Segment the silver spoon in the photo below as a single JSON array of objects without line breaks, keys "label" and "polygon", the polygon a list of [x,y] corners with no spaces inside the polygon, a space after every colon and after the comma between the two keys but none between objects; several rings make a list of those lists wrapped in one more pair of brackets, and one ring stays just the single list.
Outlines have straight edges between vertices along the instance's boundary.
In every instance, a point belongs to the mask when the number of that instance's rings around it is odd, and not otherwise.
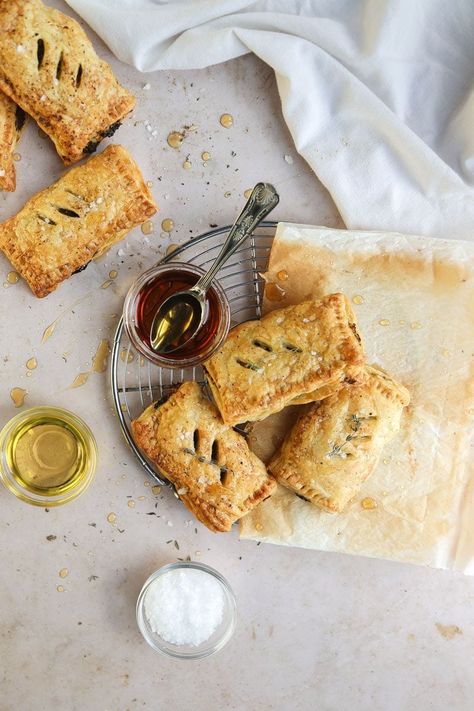
[{"label": "silver spoon", "polygon": [[194,338],[204,323],[207,313],[206,293],[214,277],[228,259],[279,202],[279,197],[274,187],[267,183],[257,183],[253,189],[248,201],[232,227],[220,252],[210,269],[193,287],[188,290],[177,292],[166,299],[156,312],[150,330],[150,340],[152,348],[158,353],[170,353],[180,349]]}]

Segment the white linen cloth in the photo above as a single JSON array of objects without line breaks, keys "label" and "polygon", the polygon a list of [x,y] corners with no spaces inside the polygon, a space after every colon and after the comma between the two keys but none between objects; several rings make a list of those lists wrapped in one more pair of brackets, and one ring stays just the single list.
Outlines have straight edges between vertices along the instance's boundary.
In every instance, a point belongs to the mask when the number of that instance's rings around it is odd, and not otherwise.
[{"label": "white linen cloth", "polygon": [[142,71],[200,68],[253,52],[274,69],[284,115],[297,149],[330,192],[348,228],[390,230],[450,238],[474,239],[474,2],[466,0],[168,0],[66,0],[105,41],[118,58]]}]

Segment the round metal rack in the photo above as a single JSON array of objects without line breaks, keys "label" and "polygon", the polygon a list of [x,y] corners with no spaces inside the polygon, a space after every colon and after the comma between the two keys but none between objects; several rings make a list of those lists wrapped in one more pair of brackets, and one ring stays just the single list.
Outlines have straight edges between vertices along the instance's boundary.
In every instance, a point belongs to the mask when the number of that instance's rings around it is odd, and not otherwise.
[{"label": "round metal rack", "polygon": [[[111,362],[111,382],[114,401],[121,428],[126,440],[143,468],[161,485],[169,485],[169,483],[135,445],[131,431],[131,421],[139,416],[148,405],[167,396],[181,383],[188,380],[204,382],[202,367],[174,370],[159,367],[146,360],[132,347],[123,325],[123,319],[120,319],[115,334]],[[276,228],[276,222],[263,222],[246,242],[230,259],[220,272],[218,278],[226,293],[231,309],[231,327],[241,322],[260,317],[264,283],[261,275],[267,268],[269,255]],[[161,261],[165,263],[173,261],[190,262],[206,270],[216,257],[231,226],[225,226],[205,233],[182,245]]]}]

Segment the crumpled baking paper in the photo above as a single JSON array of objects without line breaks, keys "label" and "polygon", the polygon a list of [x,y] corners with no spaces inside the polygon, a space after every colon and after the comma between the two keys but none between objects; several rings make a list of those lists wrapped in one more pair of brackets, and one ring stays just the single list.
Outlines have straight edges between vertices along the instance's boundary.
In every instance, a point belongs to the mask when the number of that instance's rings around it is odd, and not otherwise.
[{"label": "crumpled baking paper", "polygon": [[[241,520],[241,537],[279,544],[364,555],[457,570],[474,575],[474,462],[472,442],[474,427],[474,245],[466,242],[442,240],[396,233],[338,230],[300,225],[280,224],[273,244],[266,281],[278,285],[267,292],[279,301],[264,299],[264,311],[341,290],[351,300],[364,341],[368,361],[382,366],[411,390],[412,401],[402,417],[401,432],[385,449],[378,467],[343,514],[327,514],[283,488]],[[298,412],[296,407],[255,426],[250,438],[251,447],[267,461]],[[374,508],[365,509],[361,502],[367,498],[375,503]]]}]

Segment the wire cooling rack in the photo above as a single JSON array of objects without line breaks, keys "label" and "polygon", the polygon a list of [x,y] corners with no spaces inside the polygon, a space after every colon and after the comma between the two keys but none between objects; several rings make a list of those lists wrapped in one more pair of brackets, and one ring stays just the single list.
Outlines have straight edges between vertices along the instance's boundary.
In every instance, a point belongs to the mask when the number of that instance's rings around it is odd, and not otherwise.
[{"label": "wire cooling rack", "polygon": [[[131,431],[131,421],[139,416],[147,406],[171,393],[180,383],[190,380],[204,382],[204,376],[201,366],[185,369],[168,369],[155,365],[144,359],[131,345],[123,325],[123,319],[119,320],[114,339],[111,362],[111,382],[114,401],[121,428],[126,440],[143,468],[161,485],[170,484],[150,461],[140,452],[134,442]],[[260,274],[266,270],[277,222],[263,222],[229,260],[218,275],[218,279],[225,291],[231,308],[231,327],[241,322],[260,317],[264,283]],[[184,244],[160,262],[167,263],[171,261],[188,262],[207,270],[215,259],[230,229],[228,225],[205,233]]]}]

